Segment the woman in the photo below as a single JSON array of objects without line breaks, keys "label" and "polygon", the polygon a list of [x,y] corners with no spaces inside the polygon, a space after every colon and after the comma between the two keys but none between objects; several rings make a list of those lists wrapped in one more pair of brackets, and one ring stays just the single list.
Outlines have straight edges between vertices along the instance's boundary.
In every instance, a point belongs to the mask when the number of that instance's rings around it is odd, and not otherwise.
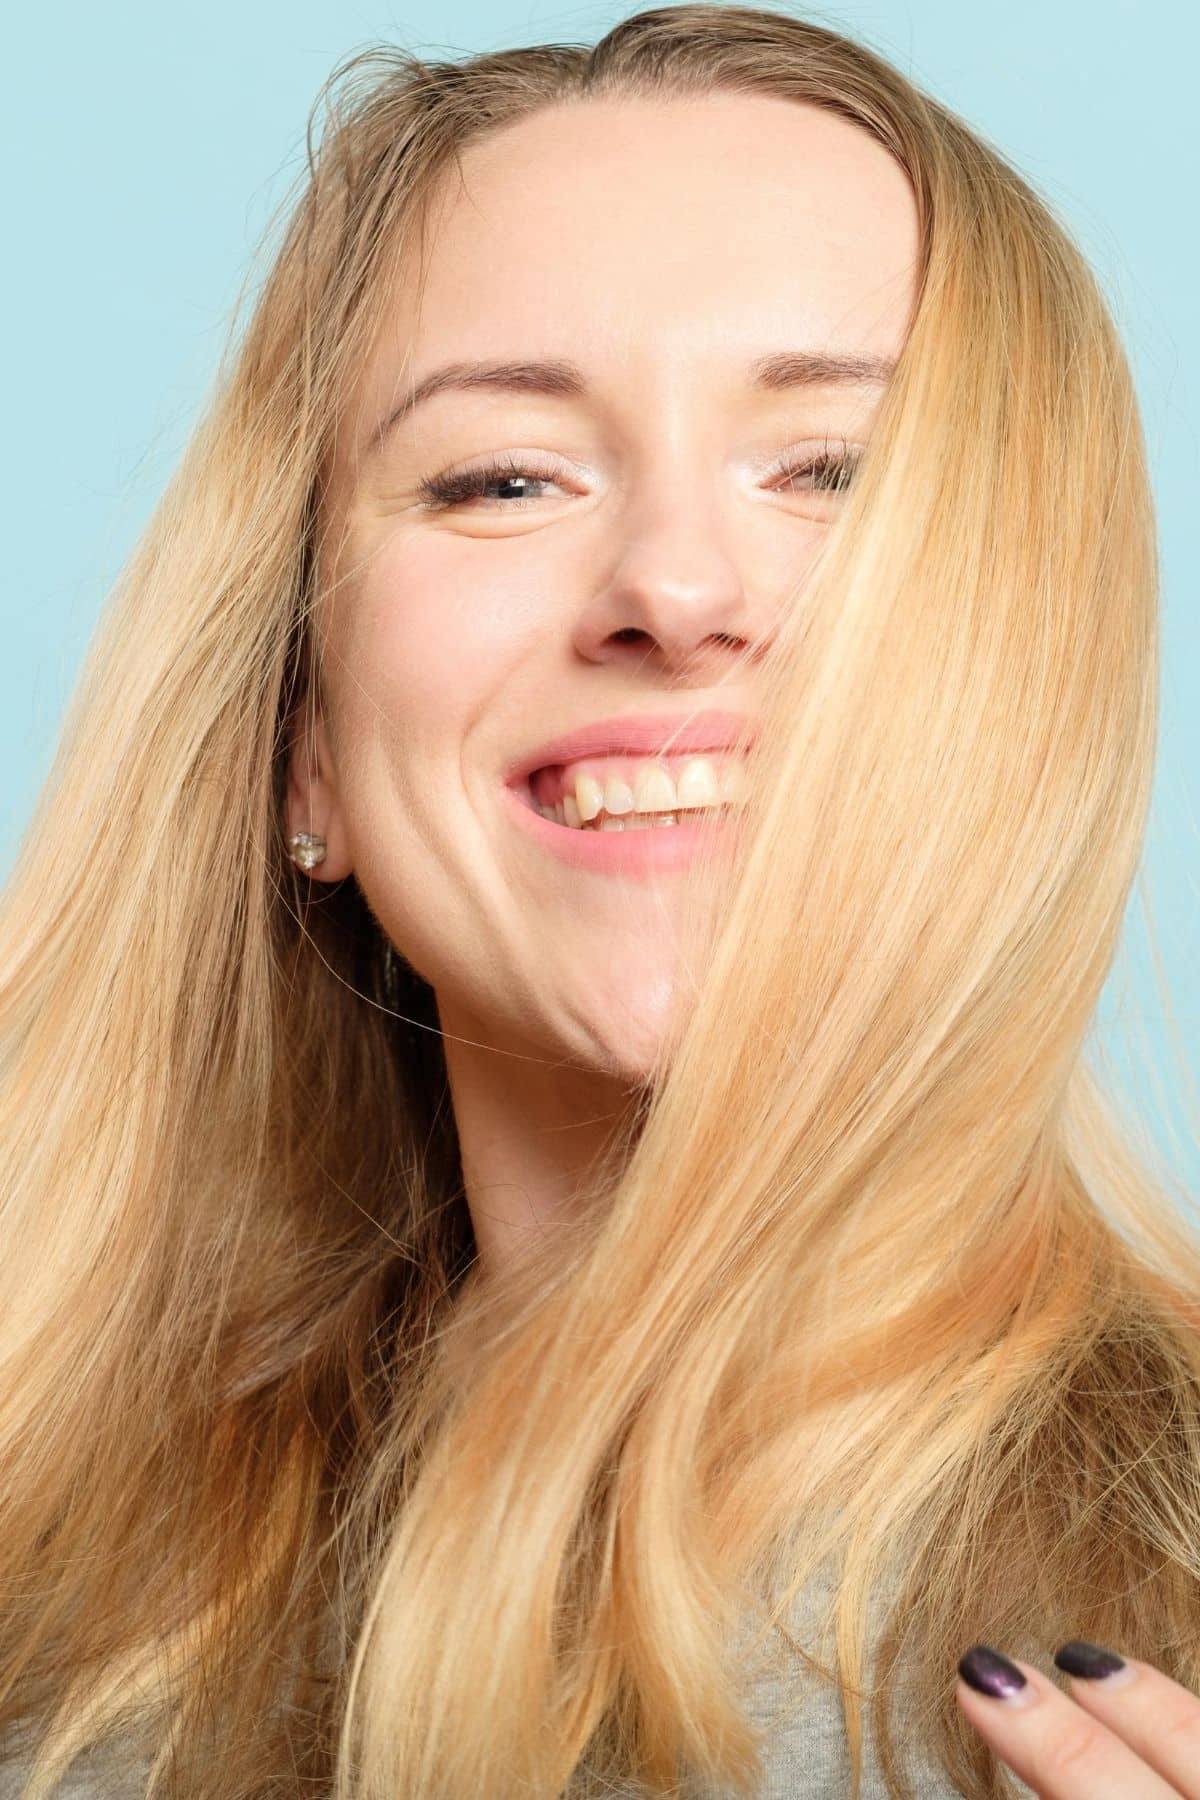
[{"label": "woman", "polygon": [[869,51],[818,25],[750,8],[689,5],[631,15],[591,48],[554,44],[432,65],[391,49],[352,59],[264,287],[211,405],[107,613],[4,907],[4,1703],[17,1793],[98,1792],[105,1744],[115,1792],[462,1799],[594,1793],[1200,1796],[1200,1255],[1117,1134],[1080,1056],[1141,849],[1156,723],[1155,529],[1130,371],[1091,272],[1043,203],[993,149]]}]

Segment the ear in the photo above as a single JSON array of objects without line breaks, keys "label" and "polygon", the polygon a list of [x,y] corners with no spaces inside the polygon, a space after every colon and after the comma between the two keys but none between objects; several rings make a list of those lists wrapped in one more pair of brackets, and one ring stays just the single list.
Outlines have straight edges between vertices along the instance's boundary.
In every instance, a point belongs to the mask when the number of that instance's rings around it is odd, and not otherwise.
[{"label": "ear", "polygon": [[309,872],[309,878],[329,882],[343,880],[352,870],[353,864],[340,806],[336,777],[322,699],[306,694],[292,714],[284,807],[285,837],[301,831],[319,834],[326,839],[326,857]]}]

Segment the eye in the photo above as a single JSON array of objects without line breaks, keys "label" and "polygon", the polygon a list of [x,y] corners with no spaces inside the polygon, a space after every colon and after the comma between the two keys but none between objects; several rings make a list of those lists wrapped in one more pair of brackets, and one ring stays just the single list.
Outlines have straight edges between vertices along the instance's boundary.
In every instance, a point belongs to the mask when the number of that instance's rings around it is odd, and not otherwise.
[{"label": "eye", "polygon": [[497,498],[502,510],[519,510],[531,496],[522,488],[530,483],[553,483],[555,478],[552,472],[526,465],[516,455],[494,458],[477,467],[426,478],[419,483],[418,492],[425,510],[432,511],[446,510],[486,495],[488,489],[494,486],[520,491],[499,494]]},{"label": "eye", "polygon": [[[430,513],[449,510],[488,496],[489,488],[509,489],[492,497],[499,510],[522,510],[531,500],[541,497],[529,491],[532,486],[556,485],[555,472],[511,453],[490,459],[475,467],[424,478],[418,485],[421,507]],[[831,450],[828,438],[820,452],[787,465],[782,478],[783,491],[837,495],[850,485],[864,453],[842,441]]]},{"label": "eye", "polygon": [[[818,453],[791,464],[785,469],[782,482],[786,491],[837,495],[849,487],[862,460],[864,452],[842,441],[832,450],[826,438],[824,448]],[[797,481],[805,484],[797,488]]]}]

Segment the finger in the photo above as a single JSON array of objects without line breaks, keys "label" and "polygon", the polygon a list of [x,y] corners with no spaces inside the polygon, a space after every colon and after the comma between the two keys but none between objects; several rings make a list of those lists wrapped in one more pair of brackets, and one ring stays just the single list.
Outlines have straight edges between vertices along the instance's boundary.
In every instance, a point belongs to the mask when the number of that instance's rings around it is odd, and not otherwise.
[{"label": "finger", "polygon": [[961,1677],[955,1695],[967,1717],[1001,1759],[1044,1800],[1180,1800],[1177,1792],[1110,1729],[1029,1664],[1004,1657],[986,1645],[976,1645],[960,1659],[959,1672],[990,1681],[989,1692],[983,1694]]},{"label": "finger", "polygon": [[1200,1698],[1154,1666],[1074,1639],[1056,1652],[1054,1663],[1070,1676],[1070,1697],[1118,1735],[1187,1800],[1200,1800]]}]

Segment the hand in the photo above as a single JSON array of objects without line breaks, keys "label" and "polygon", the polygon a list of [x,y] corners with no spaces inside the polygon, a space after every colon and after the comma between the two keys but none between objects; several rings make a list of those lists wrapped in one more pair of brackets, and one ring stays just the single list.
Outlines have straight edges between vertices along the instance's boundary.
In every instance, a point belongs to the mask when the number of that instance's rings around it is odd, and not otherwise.
[{"label": "hand", "polygon": [[1075,1640],[1057,1650],[1054,1663],[1072,1677],[1069,1697],[1031,1665],[1013,1661],[983,1643],[975,1645],[960,1659],[956,1697],[966,1716],[1004,1763],[1044,1800],[1181,1800],[1200,1800],[1200,1699],[1151,1665]]}]

